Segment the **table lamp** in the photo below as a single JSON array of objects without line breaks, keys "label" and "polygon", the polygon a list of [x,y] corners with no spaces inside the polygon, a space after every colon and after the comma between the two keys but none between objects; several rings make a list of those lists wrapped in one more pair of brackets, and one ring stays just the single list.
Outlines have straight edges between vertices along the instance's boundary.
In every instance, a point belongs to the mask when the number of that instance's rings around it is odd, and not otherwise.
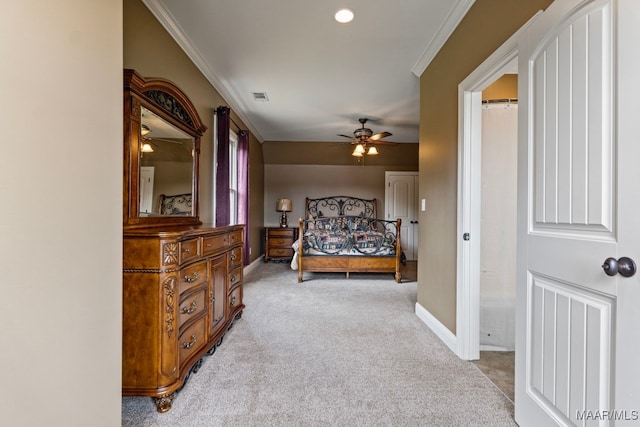
[{"label": "table lamp", "polygon": [[292,211],[292,201],[289,199],[278,199],[277,203],[276,210],[282,212],[282,215],[280,219],[280,227],[285,228],[288,226],[288,221],[287,217],[286,212]]}]

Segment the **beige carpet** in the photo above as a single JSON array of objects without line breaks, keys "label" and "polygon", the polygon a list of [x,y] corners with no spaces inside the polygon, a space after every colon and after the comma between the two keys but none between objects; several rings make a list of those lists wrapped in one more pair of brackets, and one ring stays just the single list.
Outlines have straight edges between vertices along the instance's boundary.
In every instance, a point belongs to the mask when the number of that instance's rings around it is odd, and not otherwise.
[{"label": "beige carpet", "polygon": [[514,426],[512,404],[474,364],[459,360],[415,315],[416,283],[411,281],[396,284],[390,274],[352,274],[349,280],[342,274],[305,274],[306,282],[297,284],[297,273],[284,264],[266,263],[245,276],[244,315],[226,335],[223,342],[214,355],[205,358],[203,365],[175,398],[172,410],[164,414],[157,413],[149,397],[123,397],[122,426],[471,426]]}]

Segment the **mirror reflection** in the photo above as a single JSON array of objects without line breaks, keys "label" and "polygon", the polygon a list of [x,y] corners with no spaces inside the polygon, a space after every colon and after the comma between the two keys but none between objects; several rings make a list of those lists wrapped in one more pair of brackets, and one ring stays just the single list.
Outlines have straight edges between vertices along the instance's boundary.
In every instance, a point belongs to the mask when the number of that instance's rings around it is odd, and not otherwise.
[{"label": "mirror reflection", "polygon": [[194,141],[192,137],[143,107],[141,111],[140,166],[139,216],[193,216],[192,203],[194,161],[193,157],[194,147]]}]

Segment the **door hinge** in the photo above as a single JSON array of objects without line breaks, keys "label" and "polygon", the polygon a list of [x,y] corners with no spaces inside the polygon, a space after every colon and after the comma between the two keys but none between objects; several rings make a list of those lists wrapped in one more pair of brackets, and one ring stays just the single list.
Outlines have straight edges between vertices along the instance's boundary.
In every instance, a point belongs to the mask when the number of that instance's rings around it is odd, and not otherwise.
[{"label": "door hinge", "polygon": [[464,233],[463,236],[463,240],[468,241],[470,240],[470,233]]}]

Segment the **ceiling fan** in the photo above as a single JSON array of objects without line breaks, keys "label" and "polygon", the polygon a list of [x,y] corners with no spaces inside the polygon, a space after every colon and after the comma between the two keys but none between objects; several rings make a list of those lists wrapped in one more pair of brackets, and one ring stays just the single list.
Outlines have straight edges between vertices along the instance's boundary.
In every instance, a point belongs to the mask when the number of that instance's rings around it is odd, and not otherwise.
[{"label": "ceiling fan", "polygon": [[182,141],[178,139],[170,139],[157,137],[153,137],[149,135],[152,131],[144,122],[141,126],[141,131],[142,149],[141,147],[142,152],[154,152],[153,147],[158,147],[157,141],[162,142],[183,145]]},{"label": "ceiling fan", "polygon": [[361,157],[365,154],[370,155],[375,155],[379,154],[375,145],[397,145],[397,143],[387,141],[383,141],[380,139],[393,135],[389,132],[384,132],[373,134],[372,130],[364,126],[368,120],[367,118],[360,118],[358,119],[362,126],[354,131],[352,136],[341,134],[337,134],[340,136],[351,139],[351,144],[355,145],[354,151],[352,152],[352,156]]}]

